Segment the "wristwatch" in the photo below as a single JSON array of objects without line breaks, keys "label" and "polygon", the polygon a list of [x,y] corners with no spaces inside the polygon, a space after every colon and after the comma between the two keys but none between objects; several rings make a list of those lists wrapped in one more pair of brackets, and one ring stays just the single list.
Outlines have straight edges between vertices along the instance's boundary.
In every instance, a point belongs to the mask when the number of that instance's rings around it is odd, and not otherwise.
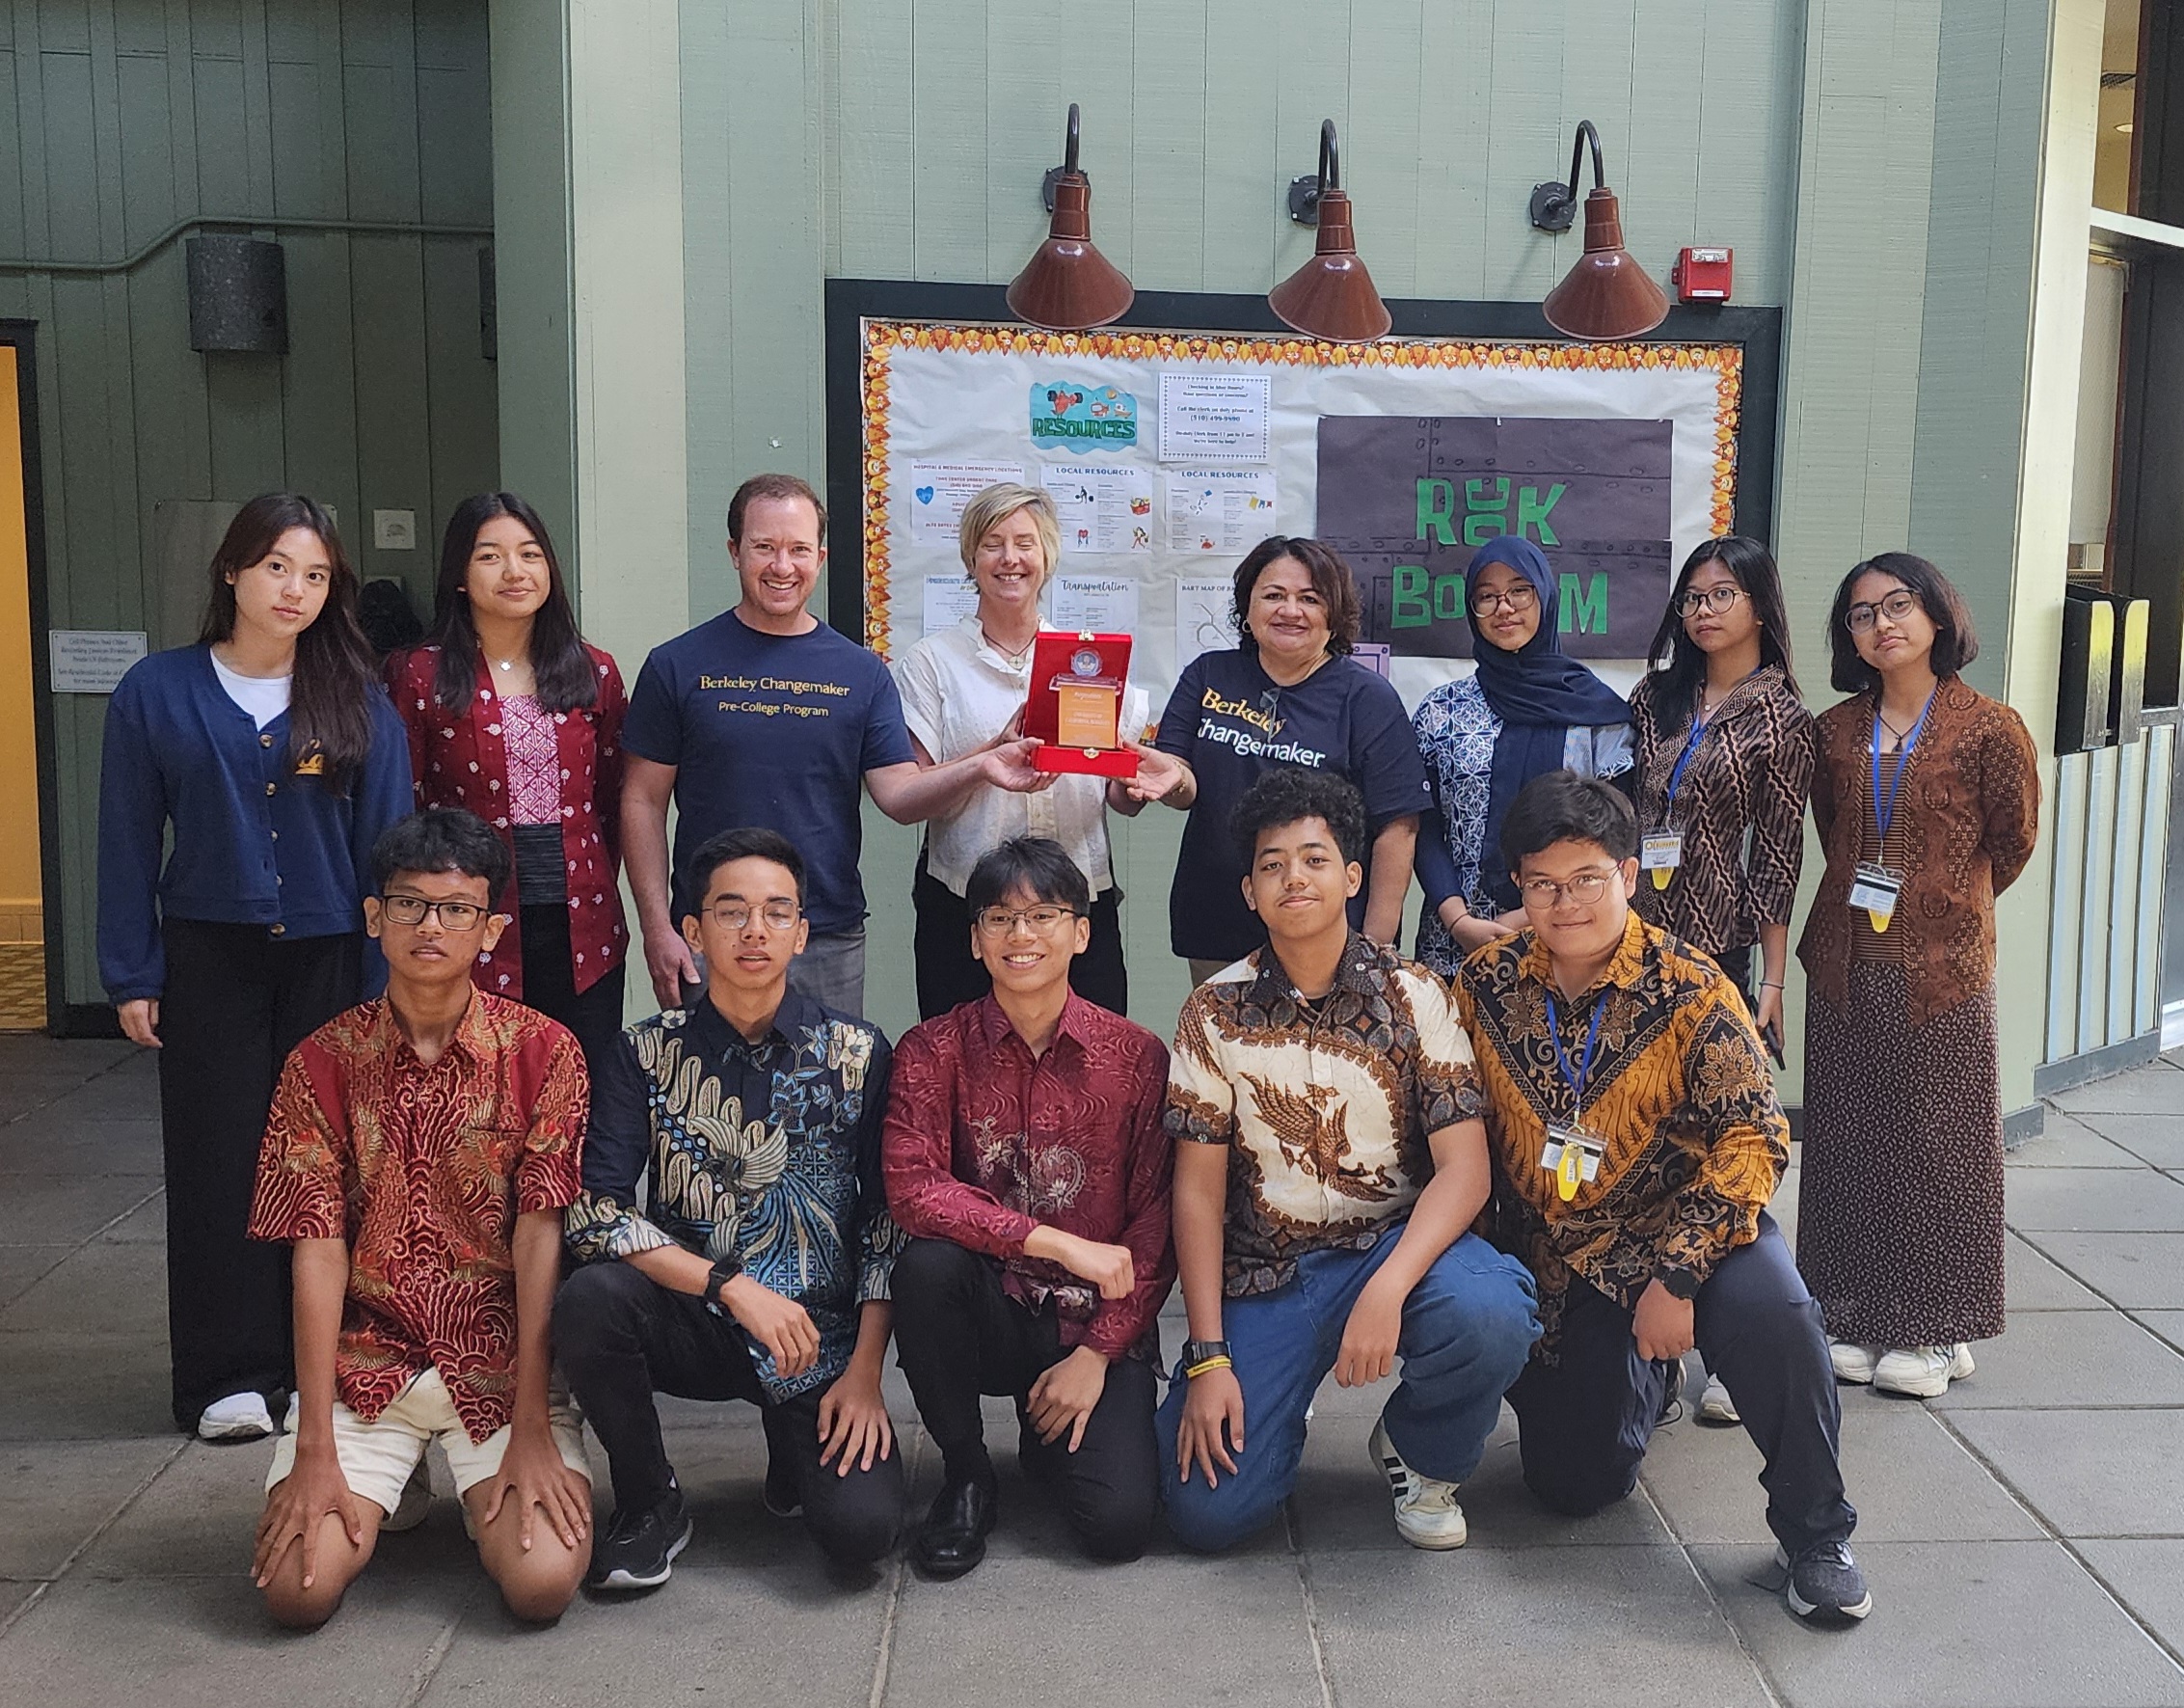
[{"label": "wristwatch", "polygon": [[1187,1371],[1210,1359],[1230,1357],[1229,1343],[1225,1341],[1206,1341],[1187,1340],[1183,1346],[1182,1365]]},{"label": "wristwatch", "polygon": [[708,1305],[721,1306],[721,1290],[725,1284],[742,1272],[742,1265],[738,1258],[730,1256],[716,1260],[710,1270],[706,1299]]},{"label": "wristwatch", "polygon": [[1656,1278],[1670,1295],[1685,1302],[1693,1300],[1700,1285],[1699,1279],[1687,1269],[1668,1269],[1660,1272]]}]

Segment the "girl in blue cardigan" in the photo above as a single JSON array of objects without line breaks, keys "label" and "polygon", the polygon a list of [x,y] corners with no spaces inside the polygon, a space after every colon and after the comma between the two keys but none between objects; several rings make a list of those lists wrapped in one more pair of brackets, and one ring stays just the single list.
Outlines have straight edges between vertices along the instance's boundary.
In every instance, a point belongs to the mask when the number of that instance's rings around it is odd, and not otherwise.
[{"label": "girl in blue cardigan", "polygon": [[372,842],[412,805],[408,747],[357,619],[357,584],[329,514],[309,497],[272,493],[243,505],[210,564],[211,595],[199,644],[151,654],[127,672],[107,707],[100,789],[98,948],[101,978],[129,1039],[160,1052],[174,1413],[178,1426],[211,1440],[250,1440],[272,1432],[267,1396],[292,1385],[286,1251],[245,1239],[258,1151],[276,1080],[288,1051],[313,1029],[375,990],[385,971],[364,935],[361,903]]}]

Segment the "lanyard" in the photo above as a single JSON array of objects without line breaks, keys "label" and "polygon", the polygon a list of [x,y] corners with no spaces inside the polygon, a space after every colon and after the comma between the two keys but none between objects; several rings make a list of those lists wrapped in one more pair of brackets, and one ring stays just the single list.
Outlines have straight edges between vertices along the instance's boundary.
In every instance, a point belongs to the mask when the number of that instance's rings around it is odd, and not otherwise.
[{"label": "lanyard", "polygon": [[1709,720],[1694,716],[1690,733],[1673,769],[1668,782],[1664,803],[1664,817],[1671,808],[1683,778],[1701,744],[1709,726]]},{"label": "lanyard", "polygon": [[1902,778],[1930,710],[1937,685],[1923,707],[1919,718],[1901,743],[1895,771],[1885,802],[1881,797],[1880,774],[1882,722],[1879,715],[1877,695],[1873,733],[1871,771],[1877,842],[1884,844],[1892,820]]},{"label": "lanyard", "polygon": [[1570,1058],[1560,1037],[1558,1010],[1552,990],[1546,991],[1546,1002],[1550,1033],[1555,1048],[1561,1071],[1574,1096],[1573,1122],[1580,1116],[1583,1096],[1590,1077],[1598,1036],[1609,990],[1604,990],[1596,1002],[1578,1068],[1573,1071]]}]

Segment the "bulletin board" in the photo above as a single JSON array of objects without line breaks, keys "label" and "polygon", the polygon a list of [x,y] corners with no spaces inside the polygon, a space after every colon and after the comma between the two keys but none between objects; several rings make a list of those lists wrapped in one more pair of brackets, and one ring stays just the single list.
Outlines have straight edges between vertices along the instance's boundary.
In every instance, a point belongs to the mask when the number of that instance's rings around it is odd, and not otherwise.
[{"label": "bulletin board", "polygon": [[[1751,332],[1587,346],[1536,337],[1419,331],[1362,346],[1331,345],[1281,332],[1198,332],[1124,325],[1090,334],[1051,334],[995,317],[876,312],[868,300],[853,317],[855,536],[837,535],[830,614],[884,657],[898,657],[932,627],[951,625],[976,604],[959,563],[956,523],[968,497],[997,479],[1049,490],[1063,517],[1063,551],[1045,603],[1055,622],[1134,635],[1133,675],[1157,708],[1197,652],[1233,644],[1229,588],[1235,562],[1267,534],[1313,534],[1338,547],[1358,574],[1366,640],[1388,647],[1387,670],[1408,702],[1469,667],[1460,574],[1479,542],[1504,531],[1536,539],[1564,582],[1564,648],[1624,680],[1634,675],[1664,605],[1674,568],[1694,544],[1744,522]],[[1763,360],[1771,461],[1772,344]],[[852,330],[837,317],[834,362],[843,362]],[[833,486],[838,513],[846,484],[837,459]],[[834,457],[849,448],[835,420]]]}]

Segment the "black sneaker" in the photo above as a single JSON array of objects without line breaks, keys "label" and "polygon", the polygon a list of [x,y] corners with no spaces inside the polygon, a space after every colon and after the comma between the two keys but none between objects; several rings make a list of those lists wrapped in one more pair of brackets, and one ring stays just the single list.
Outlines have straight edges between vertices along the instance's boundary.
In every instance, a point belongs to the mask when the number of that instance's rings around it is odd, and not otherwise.
[{"label": "black sneaker", "polygon": [[595,1546],[585,1584],[595,1589],[619,1591],[654,1588],[670,1577],[672,1561],[689,1542],[693,1529],[681,1490],[672,1483],[666,1497],[654,1507],[634,1514],[618,1507]]},{"label": "black sneaker", "polygon": [[1793,1559],[1778,1546],[1776,1567],[1786,1574],[1785,1593],[1791,1610],[1804,1619],[1825,1621],[1851,1621],[1863,1619],[1872,1611],[1873,1597],[1846,1541],[1835,1539],[1810,1544]]},{"label": "black sneaker", "polygon": [[1685,1375],[1683,1362],[1679,1359],[1665,1361],[1666,1367],[1662,1396],[1655,1423],[1656,1428],[1667,1427],[1681,1421],[1684,1415],[1684,1398]]},{"label": "black sneaker", "polygon": [[798,1479],[794,1470],[769,1454],[762,1500],[766,1511],[775,1519],[788,1519],[795,1516],[801,1511],[802,1503]]}]

